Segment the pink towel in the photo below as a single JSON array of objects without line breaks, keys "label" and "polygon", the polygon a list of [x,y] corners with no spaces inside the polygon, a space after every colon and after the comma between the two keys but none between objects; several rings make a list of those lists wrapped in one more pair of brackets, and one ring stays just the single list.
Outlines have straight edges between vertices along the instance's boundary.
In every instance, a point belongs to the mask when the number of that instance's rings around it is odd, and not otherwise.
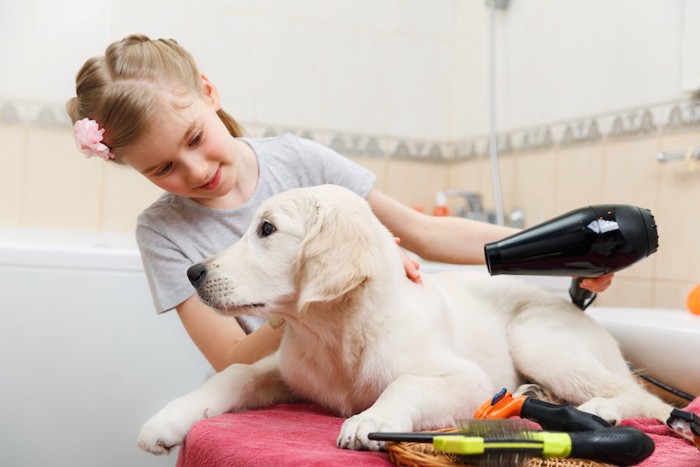
[{"label": "pink towel", "polygon": [[[337,448],[335,442],[343,420],[314,405],[308,404],[281,404],[269,408],[237,413],[230,413],[202,421],[194,425],[180,451],[177,467],[269,466],[330,466],[334,465],[373,466],[392,466],[387,453],[349,451]],[[700,467],[700,452],[692,443],[679,437],[664,425],[653,419],[636,418],[623,421],[622,425],[635,427],[647,433],[654,440],[656,447],[653,455],[639,465],[643,467]],[[689,405],[687,409],[700,415],[700,397]]]},{"label": "pink towel", "polygon": [[316,406],[309,404],[281,404],[269,408],[237,413],[230,413],[198,422],[192,427],[180,452],[177,467],[270,466],[348,466],[392,466],[387,453],[351,451],[337,448],[336,441],[343,420]]},{"label": "pink towel", "polygon": [[[655,444],[654,454],[638,465],[642,467],[700,467],[700,452],[694,444],[680,437],[665,425],[655,419],[639,418],[633,418],[622,421],[621,425],[634,427],[643,431],[649,435],[653,440]],[[685,409],[694,413],[700,415],[700,396],[689,404]]]}]

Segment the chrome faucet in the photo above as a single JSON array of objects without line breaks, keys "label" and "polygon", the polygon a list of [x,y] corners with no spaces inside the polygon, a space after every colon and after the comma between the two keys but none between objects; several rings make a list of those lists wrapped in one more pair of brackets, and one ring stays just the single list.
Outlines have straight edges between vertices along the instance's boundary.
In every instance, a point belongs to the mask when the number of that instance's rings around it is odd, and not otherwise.
[{"label": "chrome faucet", "polygon": [[[484,210],[481,196],[479,193],[460,190],[447,190],[443,192],[447,198],[460,198],[464,200],[464,204],[458,205],[455,209],[455,216],[496,224],[496,213],[493,211]],[[506,223],[512,227],[523,228],[525,221],[525,214],[522,209],[516,208],[506,216]]]},{"label": "chrome faucet", "polygon": [[449,198],[457,197],[464,199],[464,204],[460,205],[455,208],[455,215],[459,217],[464,217],[477,220],[491,222],[488,218],[489,213],[485,212],[484,213],[481,195],[479,193],[457,190],[446,190],[445,195]]}]

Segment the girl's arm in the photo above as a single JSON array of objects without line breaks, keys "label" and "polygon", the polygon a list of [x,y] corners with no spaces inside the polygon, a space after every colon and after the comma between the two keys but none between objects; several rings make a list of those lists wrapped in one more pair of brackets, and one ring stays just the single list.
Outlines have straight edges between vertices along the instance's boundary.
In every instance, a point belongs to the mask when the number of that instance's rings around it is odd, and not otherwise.
[{"label": "girl's arm", "polygon": [[517,232],[517,229],[451,216],[438,217],[422,214],[378,191],[372,191],[367,198],[375,214],[380,220],[393,234],[401,239],[401,245],[426,260],[437,261],[456,264],[485,264],[484,249],[486,243],[498,240]]},{"label": "girl's arm", "polygon": [[267,323],[247,336],[234,317],[223,316],[202,302],[195,294],[176,307],[179,317],[190,337],[201,352],[217,372],[222,370],[234,363],[252,363],[273,352],[279,347],[283,327],[274,329]]},{"label": "girl's arm", "polygon": [[[429,216],[418,212],[382,193],[374,190],[368,195],[367,199],[375,214],[380,220],[395,236],[400,238],[402,246],[426,260],[457,264],[485,264],[484,244],[505,238],[519,231],[516,229],[453,216]],[[583,279],[581,286],[595,292],[602,292],[610,286],[614,274],[608,274],[600,277]],[[409,277],[418,276],[415,269],[404,260],[405,267]]]}]

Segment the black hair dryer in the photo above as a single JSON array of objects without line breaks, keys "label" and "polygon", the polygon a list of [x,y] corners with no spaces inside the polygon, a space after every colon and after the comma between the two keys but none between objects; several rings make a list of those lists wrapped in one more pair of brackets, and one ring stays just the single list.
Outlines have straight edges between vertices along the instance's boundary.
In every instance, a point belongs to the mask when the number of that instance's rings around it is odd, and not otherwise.
[{"label": "black hair dryer", "polygon": [[594,293],[580,287],[581,279],[587,277],[596,277],[623,269],[657,251],[658,245],[658,231],[650,210],[628,205],[597,205],[577,209],[499,241],[485,244],[486,264],[491,275],[504,274],[520,275],[565,276],[575,277],[569,291],[573,303],[583,310],[596,298]]}]

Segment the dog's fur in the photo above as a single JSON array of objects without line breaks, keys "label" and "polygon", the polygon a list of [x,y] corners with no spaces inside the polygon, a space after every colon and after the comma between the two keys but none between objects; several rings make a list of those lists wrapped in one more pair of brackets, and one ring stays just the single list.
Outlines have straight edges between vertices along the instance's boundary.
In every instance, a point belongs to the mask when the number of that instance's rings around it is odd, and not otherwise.
[{"label": "dog's fur", "polygon": [[614,339],[590,317],[559,297],[516,279],[457,272],[423,276],[423,285],[407,280],[393,235],[376,219],[365,199],[335,185],[291,190],[271,198],[262,205],[248,231],[237,244],[200,264],[201,277],[193,281],[202,300],[227,315],[244,314],[265,316],[272,322],[286,321],[280,350],[252,365],[233,365],[214,376],[195,391],[168,404],[142,427],[138,443],[142,448],[158,455],[181,443],[195,421],[224,413],[299,399],[314,401],[347,418],[337,439],[340,448],[379,449],[382,444],[368,440],[368,433],[376,431],[412,431],[454,426],[456,420],[471,417],[478,406],[503,387],[514,389],[529,380],[548,388],[555,396],[612,422],[640,416],[666,420],[672,408],[644,390],[631,375]]}]

